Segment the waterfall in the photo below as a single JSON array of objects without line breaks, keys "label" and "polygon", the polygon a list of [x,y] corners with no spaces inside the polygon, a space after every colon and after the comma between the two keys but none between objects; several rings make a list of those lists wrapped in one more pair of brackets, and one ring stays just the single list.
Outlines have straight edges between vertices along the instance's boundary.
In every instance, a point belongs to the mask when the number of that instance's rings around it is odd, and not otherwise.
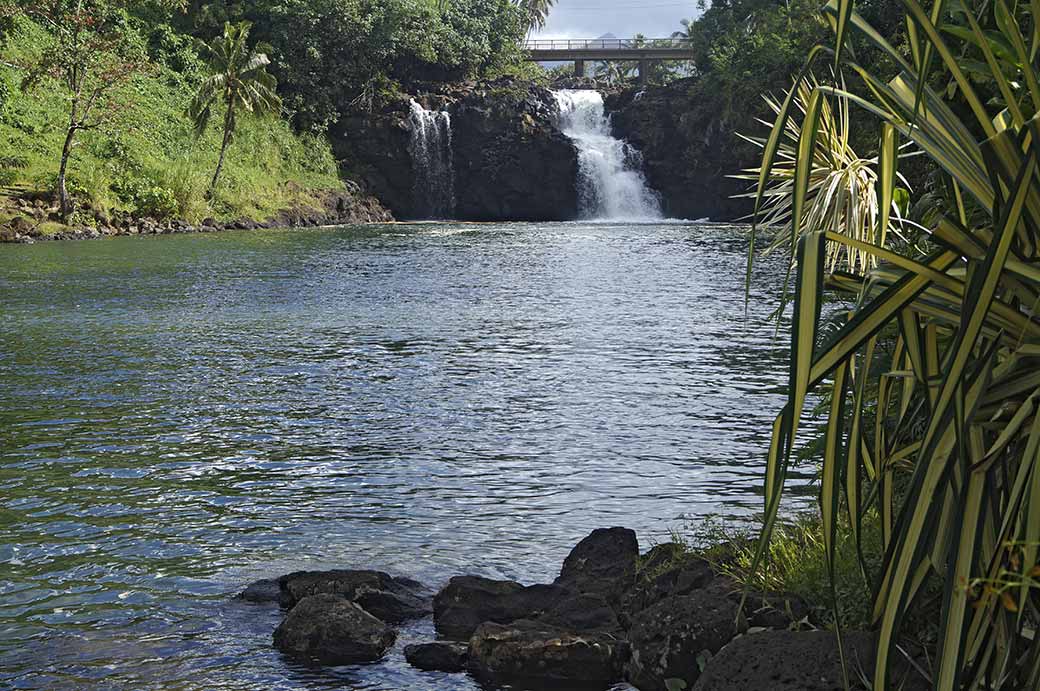
[{"label": "waterfall", "polygon": [[453,158],[451,140],[451,117],[446,111],[428,111],[412,99],[409,120],[411,128],[411,137],[409,149],[414,171],[413,190],[413,202],[415,214],[421,218],[442,219],[452,218],[455,206]]},{"label": "waterfall", "polygon": [[624,141],[613,137],[601,94],[594,90],[562,90],[553,92],[560,107],[560,125],[562,130],[577,146],[579,154],[579,178],[577,182],[580,212],[583,218],[644,220],[661,218],[660,201],[657,194],[649,188],[641,170],[642,160],[639,151]]}]

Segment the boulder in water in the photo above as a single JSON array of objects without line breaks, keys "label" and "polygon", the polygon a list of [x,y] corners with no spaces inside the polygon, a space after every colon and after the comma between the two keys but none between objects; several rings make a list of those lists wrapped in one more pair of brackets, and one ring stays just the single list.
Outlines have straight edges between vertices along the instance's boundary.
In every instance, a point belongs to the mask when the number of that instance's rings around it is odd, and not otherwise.
[{"label": "boulder in water", "polygon": [[330,594],[342,597],[358,604],[371,614],[388,623],[398,623],[426,616],[432,611],[429,597],[422,585],[410,579],[394,577],[380,571],[364,570],[297,571],[277,579],[283,592],[283,602],[290,608],[306,597],[318,594]]},{"label": "boulder in water", "polygon": [[304,597],[295,605],[275,631],[273,637],[275,646],[284,653],[296,658],[332,665],[357,664],[378,661],[397,640],[394,630],[349,600],[335,594],[318,594]]},{"label": "boulder in water", "polygon": [[425,671],[439,671],[453,673],[465,671],[468,659],[467,645],[462,643],[442,641],[409,645],[404,648],[404,656],[410,665]]},{"label": "boulder in water", "polygon": [[456,576],[434,597],[433,606],[435,627],[439,634],[452,638],[466,639],[484,622],[508,623],[518,619],[535,617],[549,610],[569,593],[565,588],[552,585],[535,585],[526,587],[516,582],[490,579],[477,576]]},{"label": "boulder in water", "polygon": [[278,580],[274,579],[260,579],[248,585],[237,597],[248,602],[259,603],[274,603],[285,604],[285,594]]}]

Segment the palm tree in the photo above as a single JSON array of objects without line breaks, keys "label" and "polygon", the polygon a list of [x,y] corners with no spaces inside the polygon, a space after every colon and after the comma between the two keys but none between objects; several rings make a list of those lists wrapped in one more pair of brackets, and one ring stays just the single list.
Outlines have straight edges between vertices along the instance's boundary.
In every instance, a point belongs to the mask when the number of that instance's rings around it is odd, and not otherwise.
[{"label": "palm tree", "polygon": [[621,83],[629,79],[632,75],[633,68],[631,63],[625,63],[620,61],[606,60],[597,63],[594,74],[596,79],[604,82],[608,85],[613,86]]},{"label": "palm tree", "polygon": [[247,42],[251,25],[248,21],[234,24],[227,22],[224,27],[224,33],[207,46],[211,76],[202,83],[188,109],[188,114],[194,123],[196,135],[201,136],[207,128],[213,108],[223,104],[225,108],[222,143],[217,165],[209,189],[210,195],[215,188],[223,166],[227,149],[234,135],[239,111],[258,114],[280,110],[281,102],[275,91],[277,79],[265,70],[270,61],[267,54],[249,49]]},{"label": "palm tree", "polygon": [[549,13],[551,10],[555,0],[519,0],[518,4],[527,15],[529,29],[541,29],[545,27]]}]

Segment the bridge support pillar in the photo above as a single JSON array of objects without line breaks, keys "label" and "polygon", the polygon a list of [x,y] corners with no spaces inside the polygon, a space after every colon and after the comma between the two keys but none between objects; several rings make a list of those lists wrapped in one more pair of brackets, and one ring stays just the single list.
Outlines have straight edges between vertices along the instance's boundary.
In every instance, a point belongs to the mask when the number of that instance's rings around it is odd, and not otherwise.
[{"label": "bridge support pillar", "polygon": [[638,76],[638,83],[640,86],[644,86],[648,83],[650,68],[650,61],[647,59],[639,59]]},{"label": "bridge support pillar", "polygon": [[574,77],[584,78],[586,76],[585,65],[585,61],[577,58],[574,62]]}]

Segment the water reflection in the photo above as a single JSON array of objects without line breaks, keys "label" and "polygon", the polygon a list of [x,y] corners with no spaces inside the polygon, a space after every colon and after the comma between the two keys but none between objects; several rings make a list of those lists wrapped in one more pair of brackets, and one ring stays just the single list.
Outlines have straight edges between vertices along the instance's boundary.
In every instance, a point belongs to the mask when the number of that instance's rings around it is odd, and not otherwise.
[{"label": "water reflection", "polygon": [[[621,524],[637,529],[644,544],[664,537],[684,517],[716,513],[738,516],[759,510],[762,458],[771,417],[782,403],[785,350],[758,309],[745,319],[743,299],[744,244],[737,229],[715,226],[557,225],[359,227],[330,231],[233,233],[0,248],[0,424],[0,686],[29,689],[476,689],[470,679],[412,673],[402,660],[402,644],[432,635],[428,621],[406,629],[388,664],[360,669],[315,670],[290,664],[269,648],[277,612],[227,601],[227,595],[246,580],[304,567],[367,566],[416,576],[435,584],[460,571],[529,580],[549,578],[570,546],[593,527]],[[775,295],[778,272],[761,262],[752,300]]]}]

